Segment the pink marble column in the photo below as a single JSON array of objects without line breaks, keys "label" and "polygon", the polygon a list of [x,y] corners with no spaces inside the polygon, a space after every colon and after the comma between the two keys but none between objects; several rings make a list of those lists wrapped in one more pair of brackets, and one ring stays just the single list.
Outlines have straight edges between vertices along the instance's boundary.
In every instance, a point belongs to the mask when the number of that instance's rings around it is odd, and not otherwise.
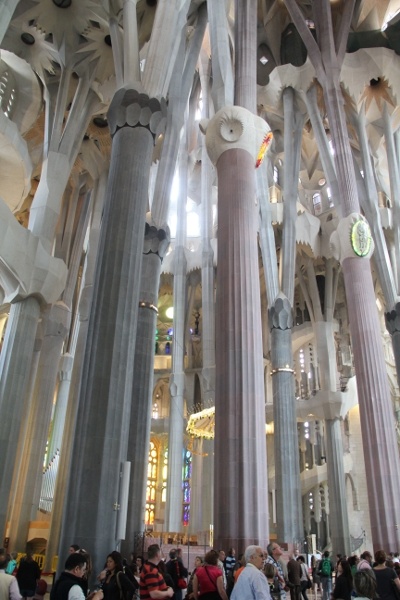
[{"label": "pink marble column", "polygon": [[394,422],[394,413],[389,391],[377,313],[369,259],[346,258],[343,265],[348,309],[358,386],[363,445],[366,466],[368,495],[372,536],[374,551],[378,549],[393,549],[399,547],[398,514],[398,504],[400,485],[400,464]]},{"label": "pink marble column", "polygon": [[219,187],[218,210],[219,214],[216,325],[216,392],[214,526],[216,544],[222,548],[235,547],[237,552],[242,551],[248,544],[257,543],[264,547],[268,542],[268,512],[266,447],[260,299],[255,196],[255,173],[253,157],[245,150],[236,148],[224,152],[219,158],[217,164]]}]

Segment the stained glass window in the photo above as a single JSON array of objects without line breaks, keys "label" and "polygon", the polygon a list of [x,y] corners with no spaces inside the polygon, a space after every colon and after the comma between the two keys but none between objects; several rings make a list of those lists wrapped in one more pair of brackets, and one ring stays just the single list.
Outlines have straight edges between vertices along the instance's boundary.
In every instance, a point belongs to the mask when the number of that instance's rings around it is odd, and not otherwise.
[{"label": "stained glass window", "polygon": [[192,455],[189,450],[185,450],[184,454],[183,469],[183,508],[182,517],[183,525],[186,526],[189,524],[190,516],[191,484],[192,466]]},{"label": "stained glass window", "polygon": [[146,525],[150,525],[154,523],[155,513],[156,489],[158,465],[158,452],[153,442],[150,442],[149,458],[148,462],[147,477],[146,500],[145,521]]},{"label": "stained glass window", "polygon": [[162,472],[162,502],[166,502],[167,479],[168,471],[168,450],[165,450],[164,454]]}]

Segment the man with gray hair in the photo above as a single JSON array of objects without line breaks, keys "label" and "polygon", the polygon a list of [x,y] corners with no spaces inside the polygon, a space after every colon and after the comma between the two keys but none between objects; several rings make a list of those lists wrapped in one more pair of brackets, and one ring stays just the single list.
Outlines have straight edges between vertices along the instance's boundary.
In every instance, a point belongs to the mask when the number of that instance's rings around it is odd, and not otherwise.
[{"label": "man with gray hair", "polygon": [[261,547],[254,545],[250,545],[245,549],[244,558],[246,565],[238,578],[231,595],[231,600],[271,600],[270,589],[267,579],[262,571],[264,560],[264,555]]}]

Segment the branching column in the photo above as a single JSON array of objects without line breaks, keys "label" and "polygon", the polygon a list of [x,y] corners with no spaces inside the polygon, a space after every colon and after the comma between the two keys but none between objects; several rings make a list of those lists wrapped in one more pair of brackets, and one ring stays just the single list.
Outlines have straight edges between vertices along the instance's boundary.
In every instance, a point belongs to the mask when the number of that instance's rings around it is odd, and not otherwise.
[{"label": "branching column", "polygon": [[[342,264],[356,370],[364,453],[366,466],[369,506],[374,549],[400,546],[400,539],[396,518],[396,499],[400,494],[400,462],[394,425],[393,412],[384,358],[370,265],[370,228],[361,215],[343,99],[339,78],[345,52],[349,26],[343,26],[335,33],[332,15],[332,7],[329,0],[316,0],[313,7],[317,33],[317,42],[312,36],[299,6],[294,0],[285,0],[285,4],[305,44],[319,81],[323,88],[331,135],[335,150],[335,163],[339,194],[335,202],[342,216],[334,236],[338,242],[335,256]],[[341,24],[350,23],[355,1],[345,3]]]}]

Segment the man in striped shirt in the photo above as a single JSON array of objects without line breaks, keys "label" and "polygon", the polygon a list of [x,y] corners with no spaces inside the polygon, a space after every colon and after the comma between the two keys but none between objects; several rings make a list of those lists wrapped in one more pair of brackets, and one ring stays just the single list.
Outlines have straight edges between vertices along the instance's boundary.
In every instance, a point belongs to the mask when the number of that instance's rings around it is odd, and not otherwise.
[{"label": "man in striped shirt", "polygon": [[151,544],[148,549],[148,558],[142,568],[140,575],[140,599],[143,600],[150,600],[148,599],[160,600],[164,598],[172,598],[174,592],[172,588],[167,586],[162,575],[158,569],[158,565],[161,560],[161,551],[158,544]]}]

